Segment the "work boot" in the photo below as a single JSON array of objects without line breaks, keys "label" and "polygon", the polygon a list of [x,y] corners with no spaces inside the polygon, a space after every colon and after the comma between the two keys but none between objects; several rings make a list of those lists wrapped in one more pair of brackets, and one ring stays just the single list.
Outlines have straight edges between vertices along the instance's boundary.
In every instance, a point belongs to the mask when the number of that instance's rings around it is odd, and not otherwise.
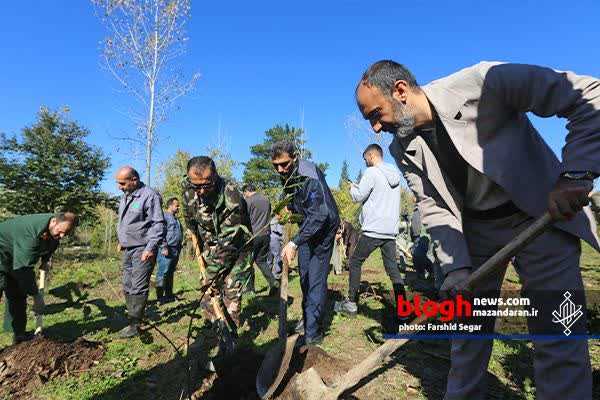
[{"label": "work boot", "polygon": [[175,301],[176,299],[175,295],[173,293],[173,281],[174,280],[170,279],[166,282],[165,289],[164,303],[167,303]]},{"label": "work boot", "polygon": [[157,301],[162,304],[164,303],[165,293],[164,288],[161,286],[156,286],[156,293]]},{"label": "work boot", "polygon": [[321,345],[324,339],[324,335],[323,334],[319,332],[314,337],[308,338],[303,335],[299,337],[294,346],[297,349],[304,346],[316,346]]},{"label": "work boot", "polygon": [[[399,317],[397,312],[398,308],[397,309],[398,296],[402,296],[404,300],[408,300],[407,299],[406,291],[404,285],[405,284],[397,283],[393,285],[394,297],[394,301],[393,303],[394,307],[393,314],[397,322],[397,325],[406,323],[410,323],[414,318],[414,316]],[[395,332],[396,334],[398,331],[397,326]]]},{"label": "work boot", "polygon": [[126,295],[128,313],[129,325],[121,330],[119,333],[119,338],[130,338],[139,335],[139,325],[140,325],[144,315],[144,312],[147,300],[147,295],[141,294],[143,295]]},{"label": "work boot", "polygon": [[347,298],[341,301],[336,301],[334,305],[334,311],[337,313],[341,313],[344,315],[351,317],[356,317],[358,308],[356,303]]}]

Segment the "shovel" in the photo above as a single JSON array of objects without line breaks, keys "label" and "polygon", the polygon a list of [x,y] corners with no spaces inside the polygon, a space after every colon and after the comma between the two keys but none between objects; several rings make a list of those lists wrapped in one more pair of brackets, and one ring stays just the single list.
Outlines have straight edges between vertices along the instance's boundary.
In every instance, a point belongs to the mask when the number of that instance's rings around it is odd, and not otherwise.
[{"label": "shovel", "polygon": [[[38,290],[40,295],[43,298],[48,279],[47,271],[43,269],[40,269],[39,277]],[[42,314],[35,314],[36,319],[35,323],[36,327],[34,333],[36,335],[41,335],[43,328],[43,318]]]},{"label": "shovel", "polygon": [[[363,379],[368,376],[381,366],[388,358],[410,339],[388,339],[361,362],[339,379],[334,386],[327,386],[314,368],[310,368],[298,375],[294,389],[299,399],[304,400],[336,400],[346,391],[354,387]],[[550,213],[546,213],[512,240],[479,268],[471,274],[461,286],[464,290],[471,291],[482,280],[494,273],[502,270],[507,264],[509,260],[532,241],[547,230],[553,222]],[[418,318],[414,320],[411,325],[419,324],[427,319],[424,313]],[[592,196],[592,201],[597,203],[600,199],[600,195],[597,193]]]},{"label": "shovel", "polygon": [[[222,309],[218,298],[211,293],[210,294],[210,301],[214,312],[218,321],[218,328],[222,334],[220,340],[220,346],[226,355],[232,354],[235,348],[235,340],[236,334],[232,329]],[[195,234],[188,230],[188,235],[191,237],[195,254],[196,256],[203,282],[205,284],[207,283],[206,264],[200,248],[199,242]],[[214,365],[211,365],[209,369],[214,370]]]},{"label": "shovel", "polygon": [[267,352],[258,372],[256,380],[256,390],[261,399],[266,400],[270,399],[277,389],[287,372],[299,334],[294,334],[287,337],[287,313],[288,291],[288,275],[289,267],[287,261],[284,260],[281,276],[280,287],[279,320],[279,339],[275,346]]}]

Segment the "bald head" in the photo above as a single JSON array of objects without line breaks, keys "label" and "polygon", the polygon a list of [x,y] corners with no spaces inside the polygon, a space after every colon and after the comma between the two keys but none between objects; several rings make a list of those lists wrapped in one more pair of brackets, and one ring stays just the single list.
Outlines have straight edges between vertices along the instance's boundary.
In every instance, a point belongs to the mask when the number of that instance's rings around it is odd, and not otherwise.
[{"label": "bald head", "polygon": [[119,168],[115,176],[115,178],[118,188],[125,193],[131,193],[139,187],[140,183],[139,174],[133,167],[129,166],[124,166]]},{"label": "bald head", "polygon": [[77,217],[75,213],[69,212],[65,212],[56,214],[49,222],[48,230],[50,234],[54,239],[58,240],[62,239],[65,235],[69,234],[75,227],[77,223]]}]

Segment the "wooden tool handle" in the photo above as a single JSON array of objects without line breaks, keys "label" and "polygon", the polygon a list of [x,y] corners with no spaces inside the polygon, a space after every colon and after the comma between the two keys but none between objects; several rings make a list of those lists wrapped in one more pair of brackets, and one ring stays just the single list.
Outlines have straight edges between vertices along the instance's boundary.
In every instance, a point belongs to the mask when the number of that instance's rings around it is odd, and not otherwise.
[{"label": "wooden tool handle", "polygon": [[[206,262],[203,257],[201,251],[198,239],[196,235],[190,230],[188,230],[188,235],[191,236],[192,241],[196,257],[203,282],[205,284],[209,281],[206,273]],[[218,298],[213,295],[213,293],[210,293],[210,301],[214,311],[218,319],[223,321],[227,321]],[[210,288],[207,290],[211,290]]]},{"label": "wooden tool handle", "polygon": [[188,236],[191,237],[195,255],[196,257],[203,282],[205,285],[207,280],[206,269],[206,263],[202,255],[198,239],[195,233],[188,229]]},{"label": "wooden tool handle", "polygon": [[289,267],[288,263],[286,259],[284,259],[280,279],[280,293],[279,316],[279,338],[283,341],[287,340],[287,312],[288,290],[288,279]]},{"label": "wooden tool handle", "polygon": [[[43,298],[47,282],[47,271],[43,269],[40,269],[39,274],[39,278],[38,287],[39,293]],[[36,327],[34,333],[37,334],[41,334],[43,327],[43,315],[39,314],[36,314],[36,321],[35,323]]]}]

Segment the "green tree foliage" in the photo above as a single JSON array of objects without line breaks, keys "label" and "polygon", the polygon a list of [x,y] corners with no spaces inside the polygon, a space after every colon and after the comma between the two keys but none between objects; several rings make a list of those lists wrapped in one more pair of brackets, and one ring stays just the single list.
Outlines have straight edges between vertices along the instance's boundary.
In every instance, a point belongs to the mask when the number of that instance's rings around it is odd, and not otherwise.
[{"label": "green tree foliage", "polygon": [[220,147],[217,146],[207,147],[208,154],[207,155],[213,159],[215,163],[219,175],[231,181],[235,182],[236,180],[234,174],[235,170],[238,166],[239,162],[233,159],[230,153]]},{"label": "green tree foliage", "polygon": [[100,191],[100,184],[104,176],[105,171],[110,165],[108,157],[97,147],[87,144],[85,140],[90,132],[85,128],[67,119],[67,109],[55,113],[43,107],[39,112],[37,122],[32,126],[24,128],[20,138],[0,135],[0,203],[7,212],[17,214],[52,212],[59,210],[71,210],[85,217],[93,215],[93,210],[97,204],[103,204],[108,201],[108,196]]},{"label": "green tree foliage", "polygon": [[401,190],[401,202],[400,206],[401,210],[400,209],[401,213],[405,213],[409,215],[412,215],[414,208],[415,204],[415,200],[414,196],[410,190],[406,188],[402,187]]},{"label": "green tree foliage", "polygon": [[359,217],[361,206],[361,204],[353,202],[350,193],[350,183],[351,182],[347,181],[343,183],[342,182],[339,188],[332,190],[332,193],[338,207],[340,218],[343,220],[351,222],[354,226],[359,227],[358,217]]},{"label": "green tree foliage", "polygon": [[182,150],[177,150],[175,154],[168,160],[160,166],[159,170],[162,177],[162,181],[159,190],[163,198],[163,204],[171,197],[175,197],[181,200],[182,198],[182,184],[186,171],[187,164],[192,154]]},{"label": "green tree foliage", "polygon": [[338,184],[338,188],[342,188],[343,184],[350,181],[349,172],[349,166],[347,160],[344,160],[343,163],[340,176],[340,180]]},{"label": "green tree foliage", "polygon": [[[271,161],[270,148],[276,142],[282,140],[288,140],[293,141],[301,152],[300,156],[305,159],[311,159],[311,152],[306,148],[302,130],[286,124],[285,126],[277,125],[264,132],[265,136],[263,142],[250,147],[252,157],[244,164],[245,168],[243,175],[243,183],[255,183],[261,190],[270,195],[279,190],[281,184],[279,176],[273,168]],[[324,173],[328,167],[328,164],[324,163],[317,164]]]}]

